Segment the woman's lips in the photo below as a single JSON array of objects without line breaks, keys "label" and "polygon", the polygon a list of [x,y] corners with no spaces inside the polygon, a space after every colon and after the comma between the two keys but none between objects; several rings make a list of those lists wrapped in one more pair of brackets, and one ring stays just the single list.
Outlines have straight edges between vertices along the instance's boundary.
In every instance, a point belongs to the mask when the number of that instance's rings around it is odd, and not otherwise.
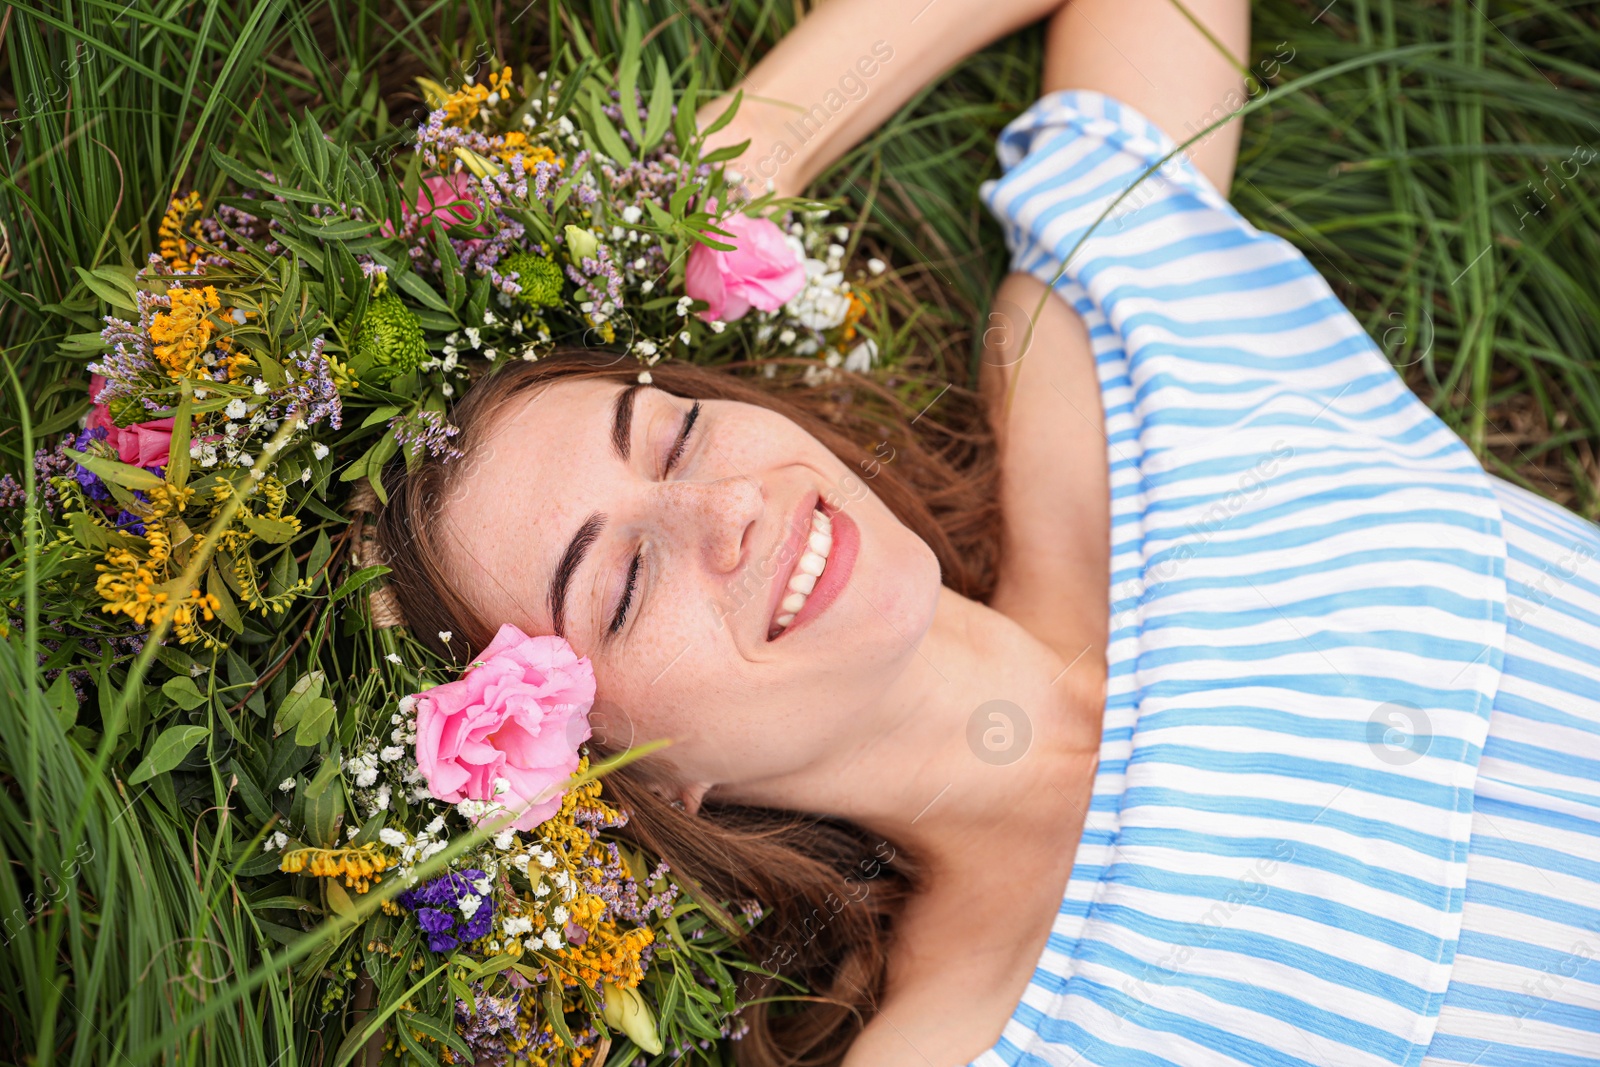
[{"label": "woman's lips", "polygon": [[[841,510],[819,502],[813,502],[813,510],[820,510],[831,521],[832,544],[827,553],[826,563],[813,588],[789,624],[768,639],[777,640],[818,616],[830,606],[847,584],[860,548],[859,527]],[[799,557],[804,551],[805,539],[811,532],[808,514],[800,538],[791,538],[790,548],[795,549],[794,563],[781,574],[768,624],[770,628],[783,597],[787,594],[789,581],[799,565]]]}]

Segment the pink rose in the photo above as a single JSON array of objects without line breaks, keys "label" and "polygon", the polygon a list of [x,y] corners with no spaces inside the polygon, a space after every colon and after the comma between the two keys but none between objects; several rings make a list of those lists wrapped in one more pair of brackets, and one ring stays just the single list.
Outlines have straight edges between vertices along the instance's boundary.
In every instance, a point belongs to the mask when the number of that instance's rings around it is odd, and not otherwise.
[{"label": "pink rose", "polygon": [[[106,442],[116,450],[121,462],[140,467],[165,466],[169,461],[171,436],[176,418],[171,417],[132,424],[127,427],[115,426],[107,404],[96,402],[87,421],[87,429],[106,428]],[[107,381],[101,374],[91,374],[91,399],[99,396]]]},{"label": "pink rose", "polygon": [[[565,780],[579,765],[578,747],[592,735],[587,717],[597,689],[590,659],[577,657],[570,645],[560,636],[529,636],[509,623],[502,625],[492,642],[459,679],[416,694],[416,760],[431,794],[440,801],[494,800],[523,812],[511,826],[529,831],[560,810],[561,794],[533,803],[542,791]],[[509,792],[496,797],[494,791],[498,778],[509,782]]]},{"label": "pink rose", "polygon": [[[483,218],[483,209],[474,191],[474,179],[465,171],[427,177],[418,190],[414,204],[403,209],[408,217],[420,219],[424,228],[435,219],[447,226]],[[386,236],[393,237],[395,233],[392,224],[385,220],[379,230]]]},{"label": "pink rose", "polygon": [[708,306],[701,316],[704,320],[731,322],[743,316],[752,306],[764,311],[776,310],[803,289],[806,276],[801,257],[788,243],[781,229],[768,219],[736,213],[719,220],[717,226],[734,234],[731,240],[714,233],[706,235],[716,241],[738,245],[733,251],[720,251],[697,243],[689,253],[685,277],[685,291],[691,298],[707,302]]}]

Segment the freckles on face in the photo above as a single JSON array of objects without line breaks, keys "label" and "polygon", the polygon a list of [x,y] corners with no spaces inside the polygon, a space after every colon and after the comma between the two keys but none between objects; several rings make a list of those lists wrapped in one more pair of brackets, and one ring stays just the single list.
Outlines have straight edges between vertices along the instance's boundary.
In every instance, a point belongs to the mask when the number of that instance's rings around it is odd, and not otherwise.
[{"label": "freckles on face", "polygon": [[[940,579],[932,551],[871,493],[836,456],[794,421],[762,407],[729,401],[695,401],[612,380],[570,380],[546,386],[497,413],[465,458],[439,519],[453,577],[492,630],[508,620],[530,633],[559,633],[594,663],[599,693],[592,719],[603,718],[608,751],[661,736],[674,737],[671,762],[685,774],[720,780],[776,774],[860,728],[860,713],[904,666],[931,620]],[[786,608],[794,583],[807,587],[810,608]],[[787,614],[794,620],[786,631],[775,622]],[[805,567],[822,573],[805,582]]]}]

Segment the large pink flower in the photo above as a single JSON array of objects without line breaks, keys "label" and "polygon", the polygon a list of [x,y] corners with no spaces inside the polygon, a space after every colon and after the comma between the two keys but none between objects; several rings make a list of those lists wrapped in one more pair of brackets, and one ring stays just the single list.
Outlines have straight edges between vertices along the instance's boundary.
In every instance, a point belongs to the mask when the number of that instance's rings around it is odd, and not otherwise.
[{"label": "large pink flower", "polygon": [[[418,189],[414,204],[403,207],[407,217],[421,220],[423,228],[436,220],[446,227],[482,218],[483,208],[474,190],[475,182],[469,173],[463,171],[426,178]],[[379,230],[386,236],[394,236],[395,231],[391,223],[384,221]],[[481,225],[477,228],[481,231],[486,228]]]},{"label": "large pink flower", "polygon": [[734,234],[731,239],[715,233],[706,235],[716,241],[738,245],[733,251],[720,251],[698,243],[690,251],[686,267],[685,291],[692,299],[705,301],[709,306],[701,315],[702,319],[730,322],[741,318],[752,306],[764,311],[776,310],[803,289],[806,275],[801,258],[787,241],[781,229],[770,220],[736,213],[719,220],[717,226]]},{"label": "large pink flower", "polygon": [[[116,450],[121,462],[141,467],[165,466],[169,461],[170,445],[175,418],[171,417],[132,424],[126,427],[116,427],[106,403],[95,403],[87,422],[87,429],[106,428],[106,442]],[[101,374],[91,374],[90,397],[95,399],[106,386],[106,380]]]},{"label": "large pink flower", "polygon": [[[432,795],[441,801],[494,800],[523,812],[512,826],[529,831],[560,810],[561,793],[532,804],[542,791],[565,780],[579,765],[578,747],[592,735],[587,716],[595,698],[596,682],[589,658],[577,656],[566,640],[558,636],[528,636],[512,623],[503,624],[490,644],[459,679],[430,689],[416,696],[417,763]],[[494,792],[497,779],[508,781],[509,791],[497,797]]]}]

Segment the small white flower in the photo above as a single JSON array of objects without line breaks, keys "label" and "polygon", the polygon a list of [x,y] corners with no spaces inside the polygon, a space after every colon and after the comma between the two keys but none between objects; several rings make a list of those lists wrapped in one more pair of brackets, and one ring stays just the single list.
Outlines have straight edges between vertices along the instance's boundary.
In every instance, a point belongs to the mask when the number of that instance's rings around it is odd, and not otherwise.
[{"label": "small white flower", "polygon": [[453,636],[453,632],[448,630],[442,630],[438,632],[438,636],[441,641],[447,644],[450,642]]},{"label": "small white flower", "polygon": [[871,369],[876,361],[878,353],[878,347],[875,341],[869,338],[854,346],[846,357],[843,364],[844,368],[855,373],[864,373]]},{"label": "small white flower", "polygon": [[641,271],[645,269],[647,265],[647,260],[643,257],[638,257],[633,264],[633,268],[638,271]]},{"label": "small white flower", "polygon": [[786,328],[779,332],[777,339],[780,344],[787,345],[792,344],[796,337],[795,330]]},{"label": "small white flower", "polygon": [[497,92],[492,92],[486,99],[486,104],[492,107],[497,106],[500,102],[500,94]]},{"label": "small white flower", "polygon": [[620,225],[613,225],[611,232],[611,236],[613,240],[620,241],[625,237],[626,230]]},{"label": "small white flower", "polygon": [[549,885],[542,881],[541,881],[535,889],[534,892],[536,897],[542,897],[547,895],[551,892]]},{"label": "small white flower", "polygon": [[649,356],[655,354],[657,350],[657,346],[652,341],[646,340],[642,340],[636,344],[636,351],[643,356]]},{"label": "small white flower", "polygon": [[652,376],[648,370],[644,370],[639,373],[637,380],[640,384],[648,385],[652,383]]},{"label": "small white flower", "polygon": [[514,828],[508,828],[494,835],[493,841],[494,847],[499,851],[507,851],[515,841],[515,832]]},{"label": "small white flower", "polygon": [[592,301],[584,301],[580,303],[580,310],[586,314],[594,312],[595,308],[595,303]]},{"label": "small white flower", "polygon": [[243,325],[246,321],[246,314],[243,308],[234,307],[230,313],[230,317],[236,325]]},{"label": "small white flower", "polygon": [[361,788],[369,788],[375,784],[377,779],[377,773],[376,769],[367,769],[358,774],[356,780],[356,785]]},{"label": "small white flower", "polygon": [[629,205],[621,210],[621,215],[625,222],[630,225],[636,224],[642,216],[642,210],[636,205]]},{"label": "small white flower", "polygon": [[378,836],[382,843],[397,848],[405,845],[407,841],[406,835],[402,831],[389,827],[385,827],[379,831]]},{"label": "small white flower", "polygon": [[391,798],[391,787],[386,783],[379,786],[375,798],[375,805],[369,811],[369,818],[379,812],[388,810]]},{"label": "small white flower", "polygon": [[436,835],[445,826],[445,820],[443,815],[437,815],[425,828],[425,832],[430,836]]},{"label": "small white flower", "polygon": [[280,791],[287,793],[292,791],[296,786],[296,779],[292,778],[287,778],[280,783],[278,787]]},{"label": "small white flower", "polygon": [[196,388],[193,392],[194,399],[199,400],[203,400],[209,395],[208,391],[204,389]]},{"label": "small white flower", "polygon": [[482,353],[485,359],[492,361],[496,359],[498,354],[496,349],[492,348],[485,348]]},{"label": "small white flower", "polygon": [[874,257],[867,260],[867,266],[870,273],[874,275],[881,275],[886,269],[886,264],[880,259]]},{"label": "small white flower", "polygon": [[287,844],[288,840],[287,836],[283,831],[278,831],[266,838],[263,843],[263,852],[269,851],[280,850]]},{"label": "small white flower", "polygon": [[464,331],[469,342],[472,348],[476,349],[481,346],[480,331],[477,327],[466,327]]},{"label": "small white flower", "polygon": [[400,714],[409,716],[414,713],[417,703],[416,694],[409,694],[402,697],[397,703],[397,707]]},{"label": "small white flower", "polygon": [[526,916],[508,916],[502,920],[502,929],[505,935],[512,938],[531,932],[532,928],[532,920]]},{"label": "small white flower", "polygon": [[507,794],[511,788],[511,784],[508,779],[501,777],[494,778],[492,789],[492,795],[496,797]]},{"label": "small white flower", "polygon": [[547,947],[553,950],[562,948],[562,940],[559,934],[552,928],[547,928],[543,934],[543,938]]},{"label": "small white flower", "polygon": [[568,920],[570,914],[567,908],[562,905],[557,905],[551,912],[552,921],[556,923],[563,924]]},{"label": "small white flower", "polygon": [[690,307],[692,303],[692,299],[687,296],[682,296],[676,304],[676,312],[679,317],[684,317],[688,315]]},{"label": "small white flower", "polygon": [[301,473],[300,480],[303,484],[308,484],[312,477],[312,471],[308,468],[304,468]]},{"label": "small white flower", "polygon": [[330,452],[329,446],[321,442],[314,442],[312,445],[312,452],[315,459],[321,460],[327,457]]},{"label": "small white flower", "polygon": [[247,407],[243,399],[239,398],[235,398],[228,403],[224,410],[227,417],[231,419],[240,419],[244,418],[247,412]]},{"label": "small white flower", "polygon": [[[403,665],[403,661],[400,656],[396,653],[391,652],[385,656],[386,660],[396,665]],[[398,721],[398,717],[396,717],[396,721]]]},{"label": "small white flower", "polygon": [[401,746],[385,746],[380,753],[380,758],[386,762],[394,762],[404,757],[405,751]]},{"label": "small white flower", "polygon": [[641,285],[641,292],[646,294],[651,292],[654,287],[654,282],[650,280],[646,280]]},{"label": "small white flower", "polygon": [[496,323],[497,319],[491,309],[485,309],[483,320],[484,325],[492,325]]},{"label": "small white flower", "polygon": [[679,341],[685,344],[691,343],[691,334],[687,331],[679,333],[678,337]]},{"label": "small white flower", "polygon": [[447,397],[452,397],[454,394],[454,388],[450,383],[446,382],[441,384],[441,393]]},{"label": "small white flower", "polygon": [[709,324],[713,332],[719,334],[726,329],[726,323],[720,320],[712,320]]},{"label": "small white flower", "polygon": [[458,899],[457,904],[464,918],[470,919],[476,913],[482,902],[480,897],[468,894]]}]

